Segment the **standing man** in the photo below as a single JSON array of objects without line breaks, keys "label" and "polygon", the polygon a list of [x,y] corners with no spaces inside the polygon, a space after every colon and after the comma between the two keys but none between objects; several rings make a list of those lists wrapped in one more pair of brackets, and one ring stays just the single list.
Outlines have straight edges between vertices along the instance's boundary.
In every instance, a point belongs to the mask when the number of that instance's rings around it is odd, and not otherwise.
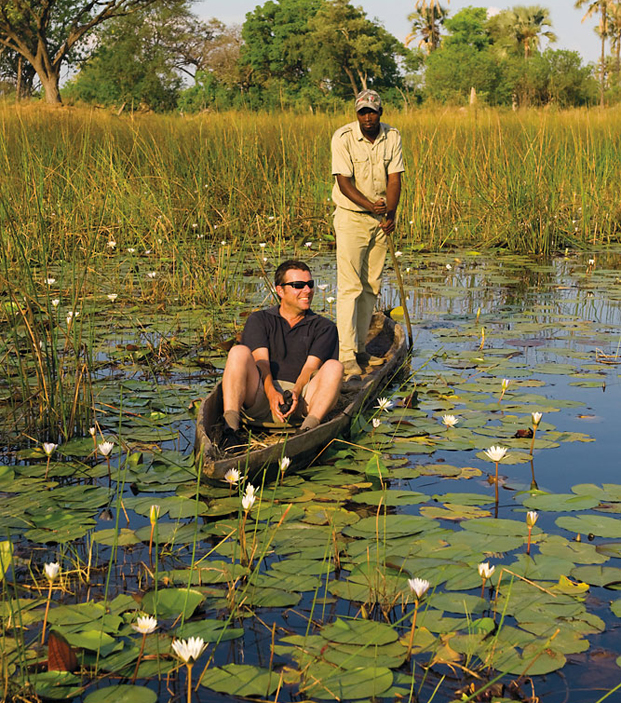
[{"label": "standing man", "polygon": [[332,139],[332,173],[335,177],[332,198],[336,206],[334,217],[337,251],[337,324],[339,336],[340,359],[343,364],[346,378],[361,375],[363,366],[382,364],[383,360],[369,355],[366,351],[365,343],[381,282],[381,276],[387,252],[387,236],[393,232],[401,190],[401,174],[404,170],[401,141],[398,130],[379,120],[382,114],[381,98],[376,91],[364,90],[356,96],[355,105],[357,120],[337,130]]}]

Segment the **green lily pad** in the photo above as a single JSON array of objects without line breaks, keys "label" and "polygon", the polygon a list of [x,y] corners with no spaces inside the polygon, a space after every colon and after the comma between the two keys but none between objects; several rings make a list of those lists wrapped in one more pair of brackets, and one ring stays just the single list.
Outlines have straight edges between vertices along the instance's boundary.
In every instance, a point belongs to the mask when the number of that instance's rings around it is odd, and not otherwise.
[{"label": "green lily pad", "polygon": [[143,686],[123,684],[118,684],[104,687],[91,693],[84,699],[84,703],[156,703],[158,697],[156,692]]},{"label": "green lily pad", "polygon": [[556,523],[561,528],[580,534],[593,534],[597,536],[615,539],[621,539],[621,520],[605,516],[593,515],[582,515],[576,517],[570,516],[557,518]]},{"label": "green lily pad", "polygon": [[201,685],[220,693],[224,693],[228,696],[241,696],[246,697],[255,696],[266,698],[272,695],[278,687],[281,676],[273,671],[255,666],[230,663],[222,667],[210,667],[202,678]]},{"label": "green lily pad", "polygon": [[343,620],[338,618],[333,624],[329,625],[321,630],[320,635],[325,639],[334,642],[345,644],[359,644],[363,643],[371,645],[381,645],[390,643],[396,641],[398,636],[394,629],[384,623],[367,620]]},{"label": "green lily pad", "polygon": [[312,699],[327,700],[355,700],[379,697],[390,688],[393,682],[393,675],[389,668],[381,667],[375,667],[359,668],[345,671],[323,663],[318,663],[308,672],[311,674],[300,688],[300,693]]},{"label": "green lily pad", "polygon": [[564,494],[539,494],[526,497],[523,501],[524,506],[532,510],[539,510],[549,512],[565,512],[591,509],[598,505],[599,500],[591,496],[586,495]]},{"label": "green lily pad", "polygon": [[182,615],[184,619],[191,617],[195,610],[204,600],[203,594],[198,591],[191,589],[187,589],[167,588],[149,592],[143,597],[141,606],[144,611],[159,618],[175,618]]},{"label": "green lily pad", "polygon": [[601,586],[610,588],[621,589],[621,568],[615,567],[591,566],[581,566],[573,568],[570,575],[574,578],[594,586]]}]

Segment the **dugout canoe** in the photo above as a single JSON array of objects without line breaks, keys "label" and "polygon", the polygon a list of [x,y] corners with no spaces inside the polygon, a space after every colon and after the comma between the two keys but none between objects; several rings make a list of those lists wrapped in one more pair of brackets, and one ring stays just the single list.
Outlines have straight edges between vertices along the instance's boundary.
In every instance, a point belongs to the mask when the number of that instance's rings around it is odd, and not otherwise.
[{"label": "dugout canoe", "polygon": [[386,360],[383,365],[369,368],[360,381],[354,381],[344,384],[337,408],[316,428],[297,435],[293,433],[275,433],[262,442],[260,436],[254,435],[254,441],[246,450],[232,455],[218,451],[217,443],[223,426],[222,388],[220,382],[201,403],[197,420],[195,446],[197,462],[202,462],[202,473],[207,478],[221,480],[229,469],[235,468],[249,476],[279,461],[282,456],[288,456],[292,461],[292,468],[308,462],[313,458],[331,441],[339,435],[347,435],[352,419],[368,404],[376,400],[378,393],[395,375],[402,368],[407,352],[406,336],[402,327],[383,313],[375,313],[367,340],[367,350],[375,356],[383,356]]}]

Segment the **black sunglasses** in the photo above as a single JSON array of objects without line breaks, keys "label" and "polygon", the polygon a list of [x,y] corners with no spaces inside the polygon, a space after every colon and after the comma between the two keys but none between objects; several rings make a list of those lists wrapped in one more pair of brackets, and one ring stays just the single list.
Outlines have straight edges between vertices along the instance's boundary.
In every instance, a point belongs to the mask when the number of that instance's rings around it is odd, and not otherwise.
[{"label": "black sunglasses", "polygon": [[314,287],[315,283],[313,279],[307,281],[295,281],[283,283],[282,286],[290,286],[297,290],[301,290],[308,286],[312,290]]}]

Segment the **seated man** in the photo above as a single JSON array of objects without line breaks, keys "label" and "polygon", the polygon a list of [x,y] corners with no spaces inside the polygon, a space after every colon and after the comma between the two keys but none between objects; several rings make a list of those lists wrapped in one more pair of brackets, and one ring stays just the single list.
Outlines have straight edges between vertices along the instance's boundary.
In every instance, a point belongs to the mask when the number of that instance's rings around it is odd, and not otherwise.
[{"label": "seated man", "polygon": [[[338,360],[338,336],[335,324],[310,310],[314,292],[314,284],[309,267],[301,261],[290,260],[280,264],[275,273],[275,288],[281,305],[253,313],[248,317],[242,336],[242,343],[232,348],[228,357],[222,381],[225,428],[220,448],[225,450],[244,443],[237,434],[242,413],[252,421],[285,423],[292,419],[302,419],[300,432],[316,427],[337,401],[344,367]],[[291,408],[283,407],[285,390],[291,390]]]}]

